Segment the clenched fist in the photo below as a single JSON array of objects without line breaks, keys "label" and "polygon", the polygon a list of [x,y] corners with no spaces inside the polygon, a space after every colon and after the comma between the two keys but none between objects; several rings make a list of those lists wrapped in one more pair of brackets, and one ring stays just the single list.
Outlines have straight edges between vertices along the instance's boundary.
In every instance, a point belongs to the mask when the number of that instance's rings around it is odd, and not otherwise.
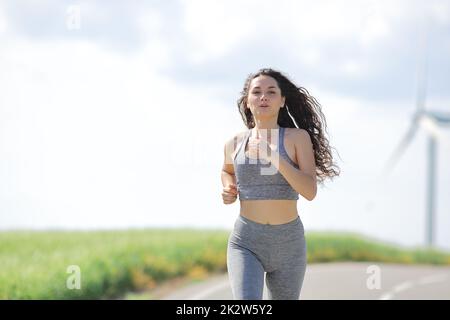
[{"label": "clenched fist", "polygon": [[251,136],[249,137],[248,144],[248,152],[246,153],[248,158],[255,159],[261,159],[266,161],[270,161],[270,156],[269,156],[276,146],[275,144],[272,145],[266,140],[257,134],[256,138]]},{"label": "clenched fist", "polygon": [[234,184],[230,184],[223,188],[222,196],[224,204],[230,204],[236,201],[238,193],[237,186]]}]

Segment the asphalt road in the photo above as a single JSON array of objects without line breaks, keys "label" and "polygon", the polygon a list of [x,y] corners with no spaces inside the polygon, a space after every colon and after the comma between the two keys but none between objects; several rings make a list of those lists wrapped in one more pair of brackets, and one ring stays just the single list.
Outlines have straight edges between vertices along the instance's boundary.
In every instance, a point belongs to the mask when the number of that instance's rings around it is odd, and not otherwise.
[{"label": "asphalt road", "polygon": [[[299,299],[313,300],[318,299],[333,300],[337,299],[345,300],[401,299],[399,300],[417,299],[450,300],[450,266],[412,265],[388,264],[374,262],[370,263],[347,262],[345,263],[334,263],[312,264],[308,265],[301,293]],[[201,282],[185,286],[160,298],[166,300],[184,299],[189,300],[208,300],[215,299],[232,300],[232,295],[227,274],[213,276]],[[263,299],[267,299],[267,291],[264,287]]]}]

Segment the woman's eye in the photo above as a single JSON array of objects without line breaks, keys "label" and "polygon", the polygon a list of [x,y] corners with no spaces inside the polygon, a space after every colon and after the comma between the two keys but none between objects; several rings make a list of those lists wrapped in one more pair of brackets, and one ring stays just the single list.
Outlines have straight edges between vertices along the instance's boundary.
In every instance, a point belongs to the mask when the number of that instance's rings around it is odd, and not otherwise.
[{"label": "woman's eye", "polygon": [[[255,91],[255,92],[252,93],[254,94],[260,94],[260,92],[259,91]],[[269,91],[269,93],[273,94],[277,93],[274,91]]]}]

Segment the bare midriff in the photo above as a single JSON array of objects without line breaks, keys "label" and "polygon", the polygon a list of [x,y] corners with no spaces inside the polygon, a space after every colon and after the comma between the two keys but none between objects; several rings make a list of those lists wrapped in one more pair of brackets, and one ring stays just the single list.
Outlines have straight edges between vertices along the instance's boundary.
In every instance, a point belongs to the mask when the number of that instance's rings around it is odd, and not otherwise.
[{"label": "bare midriff", "polygon": [[272,225],[288,223],[295,220],[298,215],[297,206],[297,200],[240,200],[240,215],[241,215],[250,220],[263,224],[274,224]]}]

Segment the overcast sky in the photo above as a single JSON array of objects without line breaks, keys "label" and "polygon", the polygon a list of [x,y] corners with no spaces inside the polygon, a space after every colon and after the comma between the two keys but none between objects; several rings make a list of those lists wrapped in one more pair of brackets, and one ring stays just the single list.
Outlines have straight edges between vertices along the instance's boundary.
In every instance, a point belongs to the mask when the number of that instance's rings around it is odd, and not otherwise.
[{"label": "overcast sky", "polygon": [[[450,112],[450,7],[447,1],[209,1],[0,1],[0,229],[34,228],[92,229],[169,226],[217,227],[231,229],[239,211],[239,202],[227,206],[222,203],[220,174],[224,142],[245,127],[237,110],[236,101],[248,74],[264,67],[279,69],[300,86],[304,87],[320,102],[327,121],[327,134],[342,175],[320,187],[312,203],[299,196],[298,209],[306,230],[335,230],[356,232],[382,240],[409,246],[422,245],[425,238],[426,132],[421,129],[389,177],[379,181],[378,176],[385,162],[409,126],[414,111],[420,33],[428,29],[427,109]],[[449,128],[443,128],[437,155],[436,242],[439,247],[450,249],[450,168]]]}]

